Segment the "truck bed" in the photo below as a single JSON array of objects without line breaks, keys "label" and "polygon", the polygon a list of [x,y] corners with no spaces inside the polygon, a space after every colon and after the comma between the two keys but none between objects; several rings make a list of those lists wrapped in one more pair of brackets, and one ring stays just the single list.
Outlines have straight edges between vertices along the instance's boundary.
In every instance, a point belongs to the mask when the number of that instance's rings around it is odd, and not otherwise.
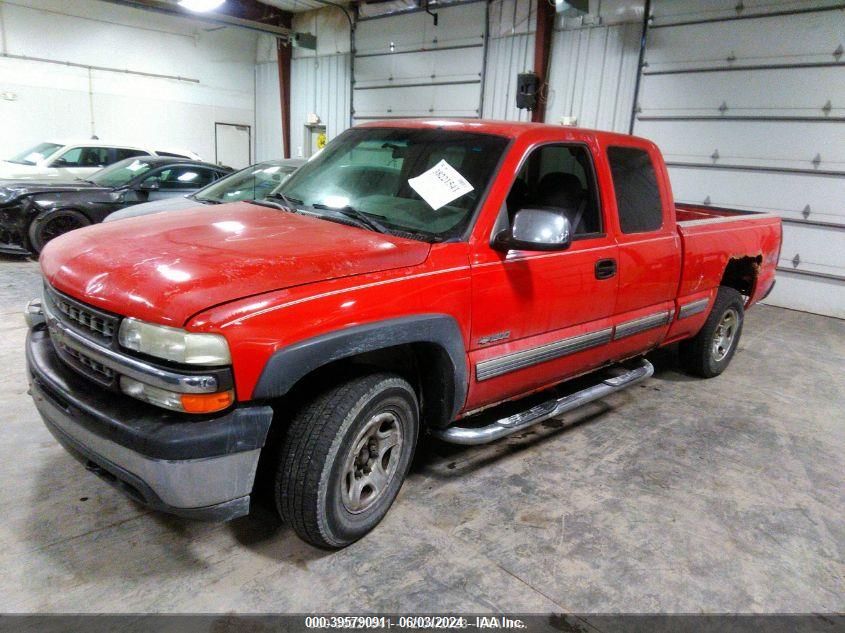
[{"label": "truck bed", "polygon": [[781,245],[781,220],[775,214],[689,204],[676,204],[677,227],[682,240],[683,258],[683,269],[679,293],[681,298],[703,291],[703,285],[717,284],[730,260],[750,258],[757,268],[756,284],[748,302],[749,306],[764,297],[771,289]]},{"label": "truck bed", "polygon": [[676,203],[676,222],[689,226],[693,222],[700,223],[704,221],[727,220],[738,220],[745,219],[756,216],[768,216],[771,214],[752,211],[710,206],[708,205],[698,205],[683,203]]}]

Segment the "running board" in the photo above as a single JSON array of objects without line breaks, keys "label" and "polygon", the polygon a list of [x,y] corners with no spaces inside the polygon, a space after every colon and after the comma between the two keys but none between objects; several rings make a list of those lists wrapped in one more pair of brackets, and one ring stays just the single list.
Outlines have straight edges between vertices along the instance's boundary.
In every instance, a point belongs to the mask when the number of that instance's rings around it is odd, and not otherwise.
[{"label": "running board", "polygon": [[477,445],[491,442],[520,431],[535,424],[560,415],[644,381],[654,373],[654,367],[648,360],[642,359],[639,366],[620,375],[606,379],[599,383],[564,397],[548,401],[485,426],[473,428],[454,426],[439,430],[431,430],[432,435],[446,442],[464,445]]}]

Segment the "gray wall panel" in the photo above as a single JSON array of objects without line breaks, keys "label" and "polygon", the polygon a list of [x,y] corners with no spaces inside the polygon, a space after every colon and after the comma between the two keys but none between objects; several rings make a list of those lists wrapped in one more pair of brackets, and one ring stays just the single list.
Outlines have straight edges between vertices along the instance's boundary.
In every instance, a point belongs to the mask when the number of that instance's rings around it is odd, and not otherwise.
[{"label": "gray wall panel", "polygon": [[350,118],[350,99],[351,95],[350,60],[348,54],[293,58],[292,65],[291,126],[292,156],[303,156],[305,139],[305,127],[308,115],[312,113],[317,114],[325,125],[328,139],[332,139],[349,126]]},{"label": "gray wall panel", "polygon": [[577,126],[621,132],[628,132],[633,102],[642,25],[636,22],[606,27],[596,27],[555,31],[552,44],[552,52],[546,120],[551,123],[559,123],[563,116],[577,117]]},{"label": "gray wall panel", "polygon": [[[670,176],[676,200],[702,205],[708,198],[713,206],[732,207],[755,211],[770,211],[790,220],[808,220],[845,225],[845,177],[815,176],[766,172],[744,172],[740,174],[734,171],[675,167],[670,167]],[[809,212],[805,219],[804,210],[808,208]]]},{"label": "gray wall panel", "polygon": [[[705,116],[815,117],[826,118],[845,116],[845,102],[836,86],[830,84],[830,68],[802,68],[789,69],[724,71],[708,74],[705,80],[699,73],[672,75],[645,75],[642,80],[639,99],[642,116],[670,116],[674,117]],[[707,91],[699,90],[703,80],[707,86]],[[827,101],[831,101],[831,110],[824,110]]]},{"label": "gray wall panel", "polygon": [[798,11],[817,8],[825,6],[836,6],[841,4],[841,0],[744,0],[740,2],[736,0],[708,0],[704,3],[700,0],[672,0],[668,1],[654,2],[652,10],[653,24],[658,25],[675,24],[685,22],[743,17],[754,15],[764,15],[787,11]]},{"label": "gray wall panel", "polygon": [[[815,10],[831,3],[787,2],[780,0],[756,0],[744,3],[742,12],[721,0],[706,4],[680,0],[654,0],[655,24],[677,24],[649,29],[639,104],[641,111],[634,132],[657,141],[669,161],[695,164],[701,167],[669,167],[676,200],[777,213],[786,220],[778,283],[767,303],[841,317],[845,316],[845,227],[845,122],[840,120],[845,110],[845,56],[835,54],[845,32],[845,10]],[[787,15],[751,16],[789,11],[798,11]]]},{"label": "gray wall panel", "polygon": [[[661,148],[668,161],[726,164],[797,169],[814,169],[813,160],[818,155],[820,159],[817,169],[841,171],[845,175],[845,125],[840,122],[801,122],[716,120],[694,121],[673,120],[669,121],[642,120],[637,123],[636,134],[655,140]],[[718,150],[718,159],[710,158]]]},{"label": "gray wall panel", "polygon": [[[716,68],[754,64],[835,62],[834,51],[842,42],[842,35],[845,30],[845,11],[840,10],[784,16],[705,23],[701,24],[650,29],[646,59],[648,66],[645,73],[660,71],[701,68]],[[654,3],[658,6],[672,0]]]},{"label": "gray wall panel", "polygon": [[484,56],[486,5],[483,1],[469,4],[437,9],[438,25],[434,25],[433,18],[422,11],[360,21],[356,31],[356,54],[354,68],[353,96],[356,120],[403,117],[480,117],[481,90]]},{"label": "gray wall panel", "polygon": [[530,111],[516,108],[517,74],[531,70],[533,65],[534,34],[530,33],[489,39],[488,45],[484,91],[484,118],[520,121],[530,121]]},{"label": "gray wall panel", "polygon": [[277,63],[273,62],[257,64],[255,68],[256,104],[255,158],[256,162],[281,158],[283,154],[281,123],[281,112],[279,94],[279,85]]}]

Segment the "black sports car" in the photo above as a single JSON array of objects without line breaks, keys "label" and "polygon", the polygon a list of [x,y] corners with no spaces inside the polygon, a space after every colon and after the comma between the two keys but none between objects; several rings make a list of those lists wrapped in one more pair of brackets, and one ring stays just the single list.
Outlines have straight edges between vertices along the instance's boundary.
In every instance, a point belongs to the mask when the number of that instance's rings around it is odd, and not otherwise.
[{"label": "black sports car", "polygon": [[183,196],[204,187],[231,172],[230,168],[191,160],[162,157],[142,156],[120,161],[93,174],[89,180],[78,179],[72,182],[60,183],[55,182],[15,181],[0,182],[0,252],[12,254],[39,253],[48,241],[68,231],[101,221],[113,211],[132,205],[174,196]]}]

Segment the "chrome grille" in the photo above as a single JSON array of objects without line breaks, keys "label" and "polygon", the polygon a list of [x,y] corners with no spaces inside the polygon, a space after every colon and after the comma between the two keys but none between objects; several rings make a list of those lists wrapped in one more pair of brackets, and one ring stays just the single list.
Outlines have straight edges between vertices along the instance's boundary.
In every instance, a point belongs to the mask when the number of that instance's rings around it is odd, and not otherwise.
[{"label": "chrome grille", "polygon": [[80,352],[63,344],[55,346],[65,360],[74,367],[81,373],[106,386],[113,386],[115,379],[115,372],[110,368]]},{"label": "chrome grille", "polygon": [[115,336],[119,323],[119,318],[115,316],[93,308],[63,295],[48,286],[45,286],[45,300],[50,301],[55,310],[53,311],[60,320],[84,334],[92,334],[101,341],[111,341]]}]

